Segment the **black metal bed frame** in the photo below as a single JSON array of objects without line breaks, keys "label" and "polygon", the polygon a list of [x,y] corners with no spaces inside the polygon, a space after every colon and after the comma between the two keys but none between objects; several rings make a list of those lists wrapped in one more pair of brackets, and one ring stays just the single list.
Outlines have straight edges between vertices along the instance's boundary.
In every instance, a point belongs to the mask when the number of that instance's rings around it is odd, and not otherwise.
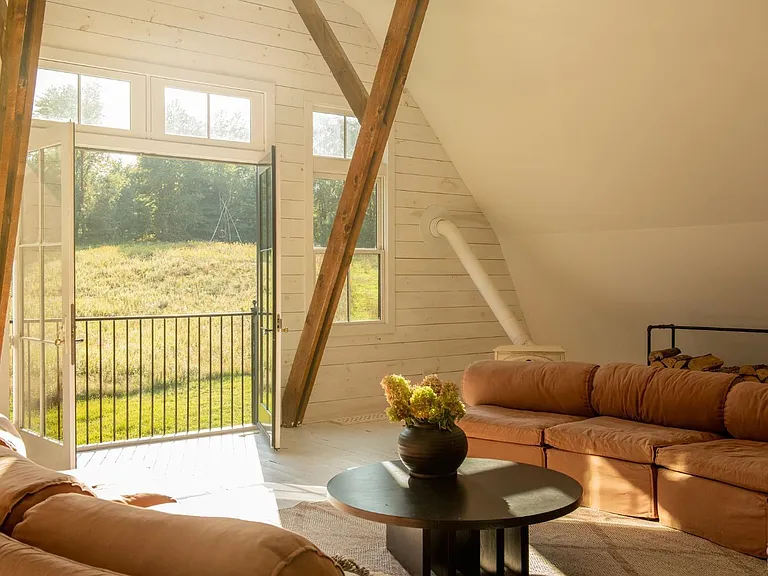
[{"label": "black metal bed frame", "polygon": [[742,333],[749,333],[768,334],[768,329],[752,328],[739,328],[723,327],[701,326],[666,324],[661,324],[657,325],[649,325],[647,328],[647,352],[646,357],[647,365],[650,365],[650,355],[652,351],[652,334],[654,330],[670,330],[671,342],[670,347],[674,348],[676,344],[676,335],[677,331],[721,332]]}]

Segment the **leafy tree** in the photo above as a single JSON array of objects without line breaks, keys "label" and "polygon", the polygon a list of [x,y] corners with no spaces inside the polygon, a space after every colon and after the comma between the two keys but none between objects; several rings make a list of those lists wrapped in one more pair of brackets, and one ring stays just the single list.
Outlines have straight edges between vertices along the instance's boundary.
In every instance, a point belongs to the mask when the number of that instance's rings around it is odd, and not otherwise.
[{"label": "leafy tree", "polygon": [[[49,87],[43,94],[35,99],[34,106],[34,117],[47,120],[78,122],[78,100],[77,85],[60,85]],[[100,91],[97,85],[87,84],[82,86],[80,119],[84,124],[95,125],[100,124],[103,118],[103,104]]]},{"label": "leafy tree", "polygon": [[[313,216],[314,244],[318,247],[326,247],[332,229],[344,185],[344,180],[326,179],[316,179],[314,183],[314,205]],[[357,244],[357,248],[370,248],[374,249],[378,247],[377,220],[377,200],[378,190],[375,188],[371,198]]]}]

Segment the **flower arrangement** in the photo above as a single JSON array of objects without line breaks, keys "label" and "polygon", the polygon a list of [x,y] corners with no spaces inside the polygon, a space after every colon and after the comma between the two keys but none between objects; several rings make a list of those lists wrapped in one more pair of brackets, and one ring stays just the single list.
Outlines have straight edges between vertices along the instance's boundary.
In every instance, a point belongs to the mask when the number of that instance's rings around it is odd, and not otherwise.
[{"label": "flower arrangement", "polygon": [[443,381],[436,375],[426,376],[419,385],[412,385],[410,381],[399,375],[389,375],[382,380],[381,384],[390,407],[385,411],[391,422],[404,422],[407,427],[411,427],[417,424],[429,424],[438,426],[441,430],[450,430],[456,422],[466,415],[466,409],[459,396],[458,389],[453,383]]}]

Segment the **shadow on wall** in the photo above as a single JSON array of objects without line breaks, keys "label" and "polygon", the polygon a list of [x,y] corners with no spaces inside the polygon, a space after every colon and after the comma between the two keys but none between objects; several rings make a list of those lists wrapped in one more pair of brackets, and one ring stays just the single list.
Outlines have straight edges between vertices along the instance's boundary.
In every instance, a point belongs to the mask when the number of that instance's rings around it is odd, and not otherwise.
[{"label": "shadow on wall", "polygon": [[[768,327],[768,255],[763,247],[768,245],[768,223],[749,223],[737,225],[534,235],[504,238],[505,253],[527,322],[536,341],[557,343],[568,350],[568,359],[602,364],[621,361],[645,363],[645,329],[648,324],[665,323],[758,327]],[[738,364],[737,350],[744,339],[722,341],[717,351],[719,356]]]}]

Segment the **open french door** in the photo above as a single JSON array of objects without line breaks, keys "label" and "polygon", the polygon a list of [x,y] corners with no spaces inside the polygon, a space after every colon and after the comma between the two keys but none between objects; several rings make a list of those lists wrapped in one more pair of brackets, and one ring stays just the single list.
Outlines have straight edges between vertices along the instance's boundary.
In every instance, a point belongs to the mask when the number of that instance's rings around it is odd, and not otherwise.
[{"label": "open french door", "polygon": [[31,133],[29,151],[27,158],[17,245],[14,263],[13,288],[14,420],[24,439],[29,457],[39,464],[57,470],[71,469],[76,466],[74,391],[74,233],[73,217],[74,173],[74,124],[53,124],[46,128],[34,128]]},{"label": "open french door", "polygon": [[277,165],[276,150],[273,146],[270,154],[259,163],[257,181],[259,234],[257,264],[258,287],[257,316],[255,323],[255,359],[254,414],[256,422],[265,434],[269,436],[272,447],[278,450],[280,446],[281,416],[281,344],[282,322],[280,314],[280,259],[278,227]]}]

